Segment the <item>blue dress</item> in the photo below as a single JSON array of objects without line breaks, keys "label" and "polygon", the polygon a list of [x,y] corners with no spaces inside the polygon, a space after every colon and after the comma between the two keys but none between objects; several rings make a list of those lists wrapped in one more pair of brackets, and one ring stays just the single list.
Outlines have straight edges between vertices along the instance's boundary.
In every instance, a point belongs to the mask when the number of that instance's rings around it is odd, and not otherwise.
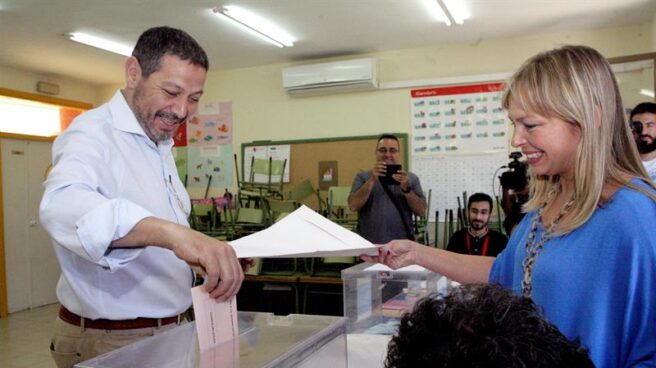
[{"label": "blue dress", "polygon": [[[545,244],[533,267],[532,298],[544,311],[547,319],[556,325],[570,339],[580,337],[582,344],[590,350],[590,357],[598,368],[625,367],[656,367],[656,233],[656,202],[643,194],[623,187],[616,192],[609,202],[596,210],[591,218],[583,225],[567,235],[553,238]],[[490,283],[499,283],[521,295],[521,281],[523,277],[522,262],[526,253],[525,246],[535,212],[531,212],[523,219],[512,236],[506,249],[496,259],[489,277]],[[536,236],[539,240],[544,229],[540,223]]]}]

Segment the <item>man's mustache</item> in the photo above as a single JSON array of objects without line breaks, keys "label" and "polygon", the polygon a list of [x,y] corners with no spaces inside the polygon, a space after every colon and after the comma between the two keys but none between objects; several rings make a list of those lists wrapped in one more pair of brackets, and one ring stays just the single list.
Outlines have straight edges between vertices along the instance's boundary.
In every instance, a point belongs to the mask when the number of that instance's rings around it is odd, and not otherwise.
[{"label": "man's mustache", "polygon": [[183,124],[186,120],[186,116],[184,117],[180,117],[176,114],[171,112],[167,112],[161,111],[156,113],[156,117],[158,117],[164,120],[178,124]]}]

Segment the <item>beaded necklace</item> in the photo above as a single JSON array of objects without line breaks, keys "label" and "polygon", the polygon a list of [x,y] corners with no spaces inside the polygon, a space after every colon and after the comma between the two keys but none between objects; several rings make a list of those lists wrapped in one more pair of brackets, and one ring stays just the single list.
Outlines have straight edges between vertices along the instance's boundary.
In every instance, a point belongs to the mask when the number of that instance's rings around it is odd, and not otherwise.
[{"label": "beaded necklace", "polygon": [[538,224],[542,216],[544,207],[540,208],[533,218],[531,229],[529,233],[526,248],[526,256],[523,261],[522,265],[523,265],[524,276],[521,283],[523,295],[527,297],[531,297],[532,287],[532,268],[535,261],[541,252],[545,243],[552,237],[554,229],[563,217],[570,209],[574,202],[574,195],[561,208],[559,214],[553,219],[548,227],[546,227],[539,240],[540,241],[536,241],[536,236]]}]

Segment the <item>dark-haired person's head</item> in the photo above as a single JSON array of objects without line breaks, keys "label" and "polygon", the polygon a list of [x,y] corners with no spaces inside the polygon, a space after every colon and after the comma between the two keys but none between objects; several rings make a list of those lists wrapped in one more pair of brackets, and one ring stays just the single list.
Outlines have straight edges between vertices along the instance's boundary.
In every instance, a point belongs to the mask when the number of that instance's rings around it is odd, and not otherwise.
[{"label": "dark-haired person's head", "polygon": [[376,161],[382,161],[388,164],[400,164],[400,143],[397,137],[391,134],[382,134],[378,139],[376,149]]},{"label": "dark-haired person's head", "polygon": [[155,143],[168,140],[176,133],[180,125],[197,111],[199,100],[203,93],[203,88],[209,64],[206,53],[194,39],[184,31],[168,27],[156,27],[147,30],[140,36],[131,57],[127,59],[125,64],[126,86],[122,93],[147,137]]},{"label": "dark-haired person's head", "polygon": [[468,205],[468,217],[471,228],[477,231],[485,228],[489,221],[493,206],[492,198],[488,195],[484,193],[475,193],[469,197],[467,207]]},{"label": "dark-haired person's head", "polygon": [[570,341],[553,325],[545,320],[539,309],[530,298],[518,296],[498,285],[465,285],[457,288],[445,296],[432,295],[422,299],[416,304],[414,310],[403,317],[398,331],[389,343],[385,368],[488,367],[519,368],[578,368],[595,367],[588,356],[587,350],[581,347],[578,341]]},{"label": "dark-haired person's head", "polygon": [[656,148],[656,103],[648,102],[644,102],[639,104],[631,111],[630,118],[631,127],[633,134],[639,153],[643,155],[653,152]]},{"label": "dark-haired person's head", "polygon": [[131,55],[138,60],[141,68],[142,76],[146,78],[160,69],[162,57],[166,55],[175,56],[192,64],[201,67],[207,71],[209,68],[209,63],[208,58],[203,48],[199,45],[195,39],[185,32],[181,30],[165,26],[149,28],[141,34]]}]

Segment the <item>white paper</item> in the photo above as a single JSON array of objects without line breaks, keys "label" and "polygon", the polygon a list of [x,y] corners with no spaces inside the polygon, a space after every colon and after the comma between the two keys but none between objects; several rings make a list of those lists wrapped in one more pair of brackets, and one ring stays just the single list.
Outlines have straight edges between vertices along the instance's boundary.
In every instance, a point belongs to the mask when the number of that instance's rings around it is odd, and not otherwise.
[{"label": "white paper", "polygon": [[363,271],[382,271],[405,272],[419,272],[426,271],[427,269],[421,266],[417,265],[411,265],[407,266],[394,270],[384,264],[376,263],[364,269]]},{"label": "white paper", "polygon": [[222,344],[231,345],[230,341],[237,345],[239,344],[239,335],[236,304],[236,298],[231,298],[229,301],[217,303],[215,299],[211,298],[202,285],[191,289],[192,299],[197,333],[200,351],[204,351]]},{"label": "white paper", "polygon": [[258,232],[230,242],[239,258],[270,257],[316,257],[339,256],[357,256],[362,254],[377,255],[377,249],[375,245],[353,232],[329,220],[304,205],[268,228]]}]

